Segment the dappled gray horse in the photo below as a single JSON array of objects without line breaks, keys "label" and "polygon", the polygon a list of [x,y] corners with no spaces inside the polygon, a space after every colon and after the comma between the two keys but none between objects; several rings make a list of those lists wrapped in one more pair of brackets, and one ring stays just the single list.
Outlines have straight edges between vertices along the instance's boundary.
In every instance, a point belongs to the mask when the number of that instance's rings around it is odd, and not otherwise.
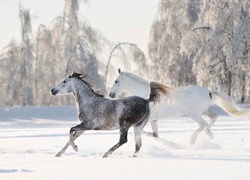
[{"label": "dappled gray horse", "polygon": [[105,98],[94,91],[89,83],[84,80],[86,75],[79,74],[74,72],[53,88],[51,90],[52,95],[62,94],[73,93],[77,104],[78,110],[78,117],[81,123],[78,125],[71,128],[69,134],[69,141],[56,156],[59,157],[65,152],[70,144],[74,150],[78,152],[78,147],[74,144],[74,140],[80,136],[84,131],[89,130],[111,130],[120,129],[120,137],[119,142],[106,152],[102,157],[107,157],[111,154],[118,148],[122,145],[127,142],[127,134],[130,127],[133,126],[134,128],[135,144],[136,142],[134,156],[138,153],[141,147],[141,132],[143,128],[146,124],[148,120],[150,113],[149,102],[159,102],[162,94],[163,95],[166,93],[164,88],[158,83],[150,83],[150,94],[147,100],[137,96],[131,96],[126,98],[113,100]]}]

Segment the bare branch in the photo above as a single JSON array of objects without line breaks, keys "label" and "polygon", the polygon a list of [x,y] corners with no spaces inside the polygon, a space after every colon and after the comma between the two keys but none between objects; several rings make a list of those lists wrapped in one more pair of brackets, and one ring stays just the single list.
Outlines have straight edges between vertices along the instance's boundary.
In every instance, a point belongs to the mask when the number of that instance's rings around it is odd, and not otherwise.
[{"label": "bare branch", "polygon": [[205,26],[201,26],[203,27],[198,27],[193,29],[192,31],[195,31],[201,29],[207,29],[208,30],[212,28]]},{"label": "bare branch", "polygon": [[115,50],[119,48],[124,45],[128,45],[133,47],[138,50],[141,51],[137,46],[137,45],[132,43],[126,42],[121,42],[123,43],[118,43],[112,50],[110,53],[107,65],[105,76],[105,85],[107,89],[107,77],[109,69],[109,64],[110,66],[111,59]]}]

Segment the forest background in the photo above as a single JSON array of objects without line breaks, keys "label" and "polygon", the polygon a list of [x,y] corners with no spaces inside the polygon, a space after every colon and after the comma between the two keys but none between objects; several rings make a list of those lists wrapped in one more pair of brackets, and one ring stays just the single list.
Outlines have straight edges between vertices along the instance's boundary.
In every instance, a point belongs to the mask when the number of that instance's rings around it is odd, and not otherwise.
[{"label": "forest background", "polygon": [[100,32],[90,25],[87,19],[79,15],[80,3],[91,3],[91,1],[65,0],[62,15],[52,18],[48,26],[41,24],[34,32],[32,25],[30,11],[19,4],[19,15],[21,35],[21,41],[11,40],[0,53],[0,81],[1,87],[0,106],[33,105],[74,105],[73,97],[68,96],[51,98],[50,89],[64,77],[74,71],[88,74],[88,80],[94,88],[104,94],[108,92],[117,74],[117,65],[126,70],[137,74],[149,79],[156,80],[169,86],[180,86],[192,84],[200,85],[213,90],[222,91],[230,95],[237,103],[250,103],[250,51],[250,13],[250,2],[246,0],[223,0],[219,1],[213,0],[159,0],[158,9],[150,29],[147,52],[143,52],[134,42],[113,42],[104,37]]}]

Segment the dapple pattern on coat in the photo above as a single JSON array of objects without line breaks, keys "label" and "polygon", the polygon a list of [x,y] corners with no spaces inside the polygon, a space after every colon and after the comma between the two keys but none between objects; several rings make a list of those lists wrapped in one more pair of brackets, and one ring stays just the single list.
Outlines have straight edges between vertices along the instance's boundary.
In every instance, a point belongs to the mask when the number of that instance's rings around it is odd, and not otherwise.
[{"label": "dapple pattern on coat", "polygon": [[150,113],[149,103],[152,102],[160,101],[161,95],[165,93],[164,90],[153,84],[150,90],[150,98],[146,99],[137,96],[133,96],[125,98],[112,100],[106,98],[94,91],[89,83],[85,81],[86,75],[80,74],[74,72],[63,80],[58,85],[51,89],[51,94],[54,95],[73,93],[77,105],[78,111],[78,117],[81,123],[78,125],[71,128],[69,135],[69,140],[59,153],[55,156],[59,157],[65,152],[70,144],[74,150],[78,152],[78,148],[74,142],[84,131],[91,130],[111,130],[120,129],[120,137],[119,142],[106,152],[102,157],[108,157],[114,151],[122,145],[127,142],[127,134],[130,127],[134,127],[135,144],[135,148],[134,157],[138,153],[142,145],[141,140],[141,132],[148,120]]}]

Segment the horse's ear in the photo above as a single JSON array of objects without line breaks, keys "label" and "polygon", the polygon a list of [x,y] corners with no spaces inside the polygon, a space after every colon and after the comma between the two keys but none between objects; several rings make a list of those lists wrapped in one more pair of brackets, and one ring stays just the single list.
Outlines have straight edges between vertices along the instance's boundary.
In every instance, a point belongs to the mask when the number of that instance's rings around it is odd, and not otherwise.
[{"label": "horse's ear", "polygon": [[122,69],[118,68],[118,73],[121,74],[121,70]]},{"label": "horse's ear", "polygon": [[71,75],[68,76],[71,77],[69,78],[74,77],[75,73],[75,71],[73,71]]}]

